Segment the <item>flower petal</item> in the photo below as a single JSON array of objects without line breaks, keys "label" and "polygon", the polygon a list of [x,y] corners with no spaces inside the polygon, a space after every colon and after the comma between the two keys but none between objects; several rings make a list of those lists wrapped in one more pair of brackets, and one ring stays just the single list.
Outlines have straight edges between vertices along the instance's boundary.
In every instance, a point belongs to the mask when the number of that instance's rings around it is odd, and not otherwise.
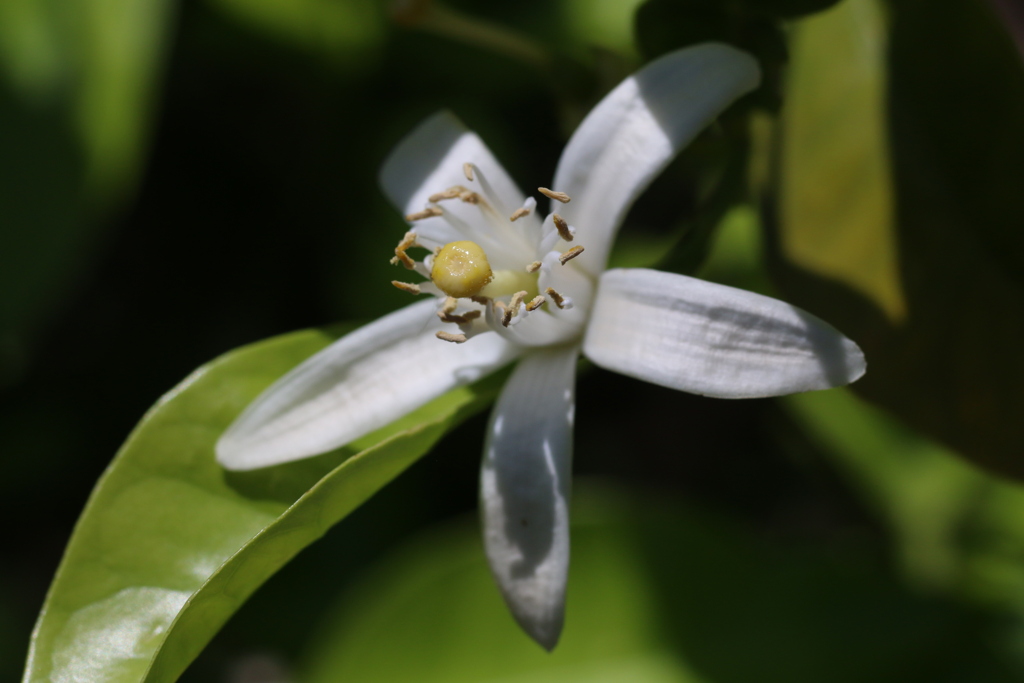
[{"label": "flower petal", "polygon": [[557,642],[562,628],[569,555],[569,512],[575,372],[578,346],[529,352],[520,362],[501,395],[491,417],[481,476],[481,509],[486,553],[498,585],[516,620],[529,635],[550,651]]},{"label": "flower petal", "polygon": [[[532,242],[528,242],[524,231],[529,227],[539,231],[538,219],[531,214],[513,223],[507,219],[514,210],[523,205],[525,197],[480,138],[468,129],[451,112],[441,111],[427,119],[400,142],[385,161],[380,173],[380,183],[387,197],[403,215],[421,211],[428,205],[430,196],[455,186],[463,186],[484,196],[493,206],[487,220],[481,220],[480,213],[489,210],[480,205],[465,203],[457,199],[445,201],[440,205],[450,217],[440,216],[417,221],[414,227],[442,244],[459,239],[469,239],[480,242],[489,255],[500,259],[501,252],[511,246],[522,253],[515,255],[514,268],[520,268],[532,258]],[[460,234],[452,224],[463,227],[486,226],[499,230],[501,234],[497,236],[504,249],[485,243],[496,236],[484,234]],[[468,180],[463,167],[472,163],[474,180]]]},{"label": "flower petal", "polygon": [[643,269],[608,270],[600,279],[596,301],[584,343],[584,353],[598,366],[667,387],[718,398],[748,398],[781,395],[848,384],[863,375],[867,362],[858,346],[819,318],[784,302],[761,295],[676,274]]},{"label": "flower petal", "polygon": [[217,444],[217,459],[226,469],[245,470],[278,464],[329,451],[385,425],[455,387],[472,382],[513,360],[521,350],[495,334],[482,334],[461,345],[438,340],[433,333],[442,326],[435,314],[437,302],[432,298],[396,311],[347,335],[299,365],[261,394],[226,431]]},{"label": "flower petal", "polygon": [[746,53],[723,44],[706,43],[671,53],[654,61],[619,85],[595,107],[575,132],[562,154],[555,176],[553,188],[571,195],[571,203],[557,206],[557,212],[578,230],[578,242],[586,246],[586,252],[577,259],[579,265],[595,276],[604,268],[615,233],[633,202],[672,158],[722,111],[742,95],[758,86],[761,73],[756,61]]}]

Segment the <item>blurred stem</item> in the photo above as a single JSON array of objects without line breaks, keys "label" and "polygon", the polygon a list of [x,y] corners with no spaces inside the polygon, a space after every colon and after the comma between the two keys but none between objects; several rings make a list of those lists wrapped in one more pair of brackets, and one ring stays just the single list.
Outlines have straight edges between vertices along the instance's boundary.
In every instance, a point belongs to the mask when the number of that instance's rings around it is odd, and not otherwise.
[{"label": "blurred stem", "polygon": [[538,43],[504,27],[465,15],[432,0],[400,0],[391,6],[391,16],[397,23],[429,32],[504,55],[543,70],[552,62],[551,54]]}]

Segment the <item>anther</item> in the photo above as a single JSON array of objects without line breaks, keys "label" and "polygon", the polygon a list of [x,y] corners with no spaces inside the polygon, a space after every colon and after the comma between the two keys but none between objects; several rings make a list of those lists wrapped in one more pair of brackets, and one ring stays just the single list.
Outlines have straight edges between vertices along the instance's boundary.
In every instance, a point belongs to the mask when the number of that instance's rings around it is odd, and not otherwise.
[{"label": "anther", "polygon": [[464,203],[475,204],[479,204],[483,202],[482,197],[478,193],[467,190],[461,192],[458,196]]},{"label": "anther", "polygon": [[443,210],[439,207],[429,207],[419,212],[413,213],[404,216],[407,221],[412,222],[432,217],[443,215]]},{"label": "anther", "polygon": [[527,294],[527,291],[520,291],[513,294],[513,295],[507,308],[506,308],[502,317],[502,325],[506,327],[510,325],[512,320],[518,313],[524,299]]},{"label": "anther", "polygon": [[530,214],[529,210],[523,207],[520,207],[510,216],[509,220],[513,222],[517,220]]},{"label": "anther", "polygon": [[428,198],[428,201],[434,203],[449,199],[457,198],[463,193],[468,191],[467,188],[460,185],[456,185],[442,192],[436,193],[432,195]]},{"label": "anther", "polygon": [[525,270],[529,273],[533,273],[540,269],[543,264],[539,261],[534,261],[526,266]]},{"label": "anther", "polygon": [[548,287],[545,292],[555,303],[559,309],[566,309],[571,308],[572,304],[571,299],[560,294],[552,288]]},{"label": "anther", "polygon": [[572,241],[574,237],[574,234],[570,227],[563,217],[557,214],[553,214],[552,218],[555,226],[561,238],[568,242]]},{"label": "anther", "polygon": [[452,314],[445,314],[439,310],[438,316],[443,323],[452,323],[460,326],[468,324],[475,320],[481,316],[481,312],[477,310],[472,310],[460,315]]},{"label": "anther", "polygon": [[400,242],[395,248],[395,255],[390,261],[391,265],[396,265],[400,262],[408,269],[412,270],[415,266],[415,261],[407,255],[406,250],[418,246],[416,242],[416,232],[408,231]]},{"label": "anther", "polygon": [[576,257],[584,251],[584,247],[577,245],[559,256],[559,260],[562,265],[564,265],[570,260]]},{"label": "anther", "polygon": [[402,281],[393,280],[392,283],[395,287],[401,290],[411,294],[417,295],[421,293],[420,286],[417,284],[401,282]]},{"label": "anther", "polygon": [[526,304],[526,311],[533,311],[535,310],[545,303],[546,299],[543,295],[539,295],[534,297],[530,302]]},{"label": "anther", "polygon": [[458,344],[466,342],[467,338],[465,334],[454,334],[443,331],[439,331],[434,335],[439,339]]},{"label": "anther", "polygon": [[472,181],[474,180],[473,165],[469,162],[465,162],[463,165],[463,171],[465,176],[467,180]]},{"label": "anther", "polygon": [[571,199],[569,195],[563,192],[557,191],[542,187],[538,187],[538,191],[542,194],[551,199],[564,203],[568,203]]}]

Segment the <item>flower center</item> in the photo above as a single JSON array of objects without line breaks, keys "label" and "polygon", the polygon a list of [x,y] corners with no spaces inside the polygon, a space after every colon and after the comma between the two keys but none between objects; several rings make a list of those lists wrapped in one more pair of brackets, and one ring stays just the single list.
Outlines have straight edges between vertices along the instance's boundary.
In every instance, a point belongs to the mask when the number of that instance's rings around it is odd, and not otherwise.
[{"label": "flower center", "polygon": [[474,242],[466,240],[449,243],[440,249],[434,258],[430,274],[431,281],[444,293],[455,298],[466,298],[478,295],[494,278],[491,267],[483,249]]},{"label": "flower center", "polygon": [[[554,247],[574,241],[576,230],[555,212],[542,221],[532,215],[537,202],[531,197],[513,211],[503,205],[478,167],[467,163],[463,169],[466,180],[479,192],[459,184],[429,196],[426,208],[405,218],[415,224],[396,247],[392,264],[400,263],[430,281],[418,284],[392,281],[396,287],[413,294],[433,294],[445,299],[437,313],[442,322],[457,326],[459,333],[443,331],[436,334],[442,340],[459,343],[490,329],[528,346],[557,343],[580,333],[582,318],[572,310],[575,302],[564,293],[563,284],[574,291],[583,286],[587,302],[592,285],[583,274],[558,274],[567,263],[584,251],[582,246],[574,246],[559,254]],[[538,187],[539,193],[557,202],[568,203],[571,199],[564,193]],[[406,251],[417,247],[432,252],[418,262]],[[540,317],[524,326],[511,329],[532,314]]]}]

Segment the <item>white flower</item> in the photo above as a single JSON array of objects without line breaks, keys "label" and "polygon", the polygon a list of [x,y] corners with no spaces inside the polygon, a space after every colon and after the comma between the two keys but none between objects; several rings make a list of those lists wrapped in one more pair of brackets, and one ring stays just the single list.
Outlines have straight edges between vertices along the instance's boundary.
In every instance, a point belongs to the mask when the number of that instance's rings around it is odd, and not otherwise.
[{"label": "white flower", "polygon": [[[414,225],[396,250],[396,258],[431,281],[397,285],[410,291],[436,295],[395,312],[340,339],[287,374],[250,405],[217,443],[217,460],[230,470],[264,467],[329,451],[387,424],[439,395],[520,359],[491,414],[481,477],[481,505],[487,557],[505,598],[520,625],[544,647],[553,648],[561,632],[569,555],[568,520],[575,370],[580,350],[598,366],[671,388],[722,398],[762,397],[826,388],[851,382],[864,373],[865,361],[857,346],[818,318],[781,301],[680,275],[641,269],[603,270],[615,233],[632,203],[675,154],[736,98],[758,86],[759,70],[751,56],[722,44],[705,44],[668,54],[621,83],[590,113],[568,143],[555,174],[550,212],[543,221],[479,138],[446,112],[430,118],[401,143],[385,164],[380,177],[386,194]],[[431,252],[419,263],[406,250],[418,246]]]}]

